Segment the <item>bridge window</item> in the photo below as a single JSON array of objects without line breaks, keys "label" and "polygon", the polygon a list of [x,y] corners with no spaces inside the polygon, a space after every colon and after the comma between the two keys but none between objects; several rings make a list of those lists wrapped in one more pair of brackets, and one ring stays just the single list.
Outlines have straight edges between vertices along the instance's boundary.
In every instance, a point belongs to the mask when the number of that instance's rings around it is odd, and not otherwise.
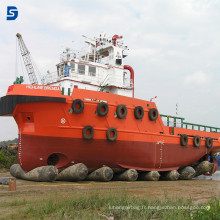
[{"label": "bridge window", "polygon": [[75,63],[71,63],[71,72],[75,72]]},{"label": "bridge window", "polygon": [[60,75],[60,68],[61,67],[57,66],[57,73],[59,77]]},{"label": "bridge window", "polygon": [[122,63],[122,59],[116,59],[116,64],[121,65]]},{"label": "bridge window", "polygon": [[64,74],[64,65],[59,66],[57,67],[58,75],[59,76],[63,76]]},{"label": "bridge window", "polygon": [[85,65],[79,64],[78,66],[78,70],[79,74],[84,75],[85,73]]},{"label": "bridge window", "polygon": [[96,76],[96,67],[90,66],[89,67],[89,76]]}]

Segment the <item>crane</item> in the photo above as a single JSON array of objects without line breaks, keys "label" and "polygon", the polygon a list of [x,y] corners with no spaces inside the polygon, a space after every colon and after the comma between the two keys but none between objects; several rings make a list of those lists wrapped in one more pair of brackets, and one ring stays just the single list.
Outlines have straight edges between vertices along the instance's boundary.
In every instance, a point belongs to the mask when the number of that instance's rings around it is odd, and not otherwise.
[{"label": "crane", "polygon": [[31,58],[30,53],[27,48],[25,44],[21,35],[22,34],[17,33],[17,35],[16,35],[18,39],[20,49],[21,53],[28,75],[31,84],[36,85],[38,84],[38,82],[34,69]]}]

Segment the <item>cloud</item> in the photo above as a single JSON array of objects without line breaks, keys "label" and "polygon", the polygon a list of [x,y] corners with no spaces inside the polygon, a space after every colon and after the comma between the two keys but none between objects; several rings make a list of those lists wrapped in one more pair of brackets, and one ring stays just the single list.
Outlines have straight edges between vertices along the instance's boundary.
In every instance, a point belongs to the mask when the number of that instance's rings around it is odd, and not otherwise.
[{"label": "cloud", "polygon": [[205,74],[205,73],[201,71],[197,71],[199,72],[196,72],[188,76],[186,76],[185,81],[184,80],[185,84],[204,85],[209,84],[211,81],[211,75]]}]

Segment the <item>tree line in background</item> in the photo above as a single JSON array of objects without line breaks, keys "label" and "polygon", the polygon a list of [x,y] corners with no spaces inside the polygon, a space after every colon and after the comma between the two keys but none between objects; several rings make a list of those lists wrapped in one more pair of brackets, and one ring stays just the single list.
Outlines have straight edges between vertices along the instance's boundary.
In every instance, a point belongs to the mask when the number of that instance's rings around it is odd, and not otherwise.
[{"label": "tree line in background", "polygon": [[16,139],[4,141],[0,141],[0,146],[8,146],[13,143],[17,143],[18,142],[18,138],[14,138]]},{"label": "tree line in background", "polygon": [[16,138],[12,140],[2,141],[0,143],[0,169],[3,168],[9,169],[13,164],[18,163],[17,158],[17,145],[18,139]]}]

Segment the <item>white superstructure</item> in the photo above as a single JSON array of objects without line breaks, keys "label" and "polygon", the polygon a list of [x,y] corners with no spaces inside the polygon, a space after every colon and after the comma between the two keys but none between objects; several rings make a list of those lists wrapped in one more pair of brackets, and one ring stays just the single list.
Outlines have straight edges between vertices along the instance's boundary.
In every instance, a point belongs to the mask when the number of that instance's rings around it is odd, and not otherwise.
[{"label": "white superstructure", "polygon": [[[115,35],[110,39],[106,38],[104,34],[97,38],[91,39],[85,36],[84,36],[87,47],[76,53],[72,52],[68,47],[62,55],[60,63],[57,66],[57,71],[54,73],[48,73],[44,80],[44,84],[56,86],[60,86],[64,95],[71,95],[73,88],[77,88],[91,90],[106,92],[132,97],[134,88],[134,74],[133,69],[129,66],[123,64],[123,59],[126,55],[125,54],[125,50],[127,50],[127,47],[123,45],[122,36]],[[131,72],[125,71],[127,70]]]}]

